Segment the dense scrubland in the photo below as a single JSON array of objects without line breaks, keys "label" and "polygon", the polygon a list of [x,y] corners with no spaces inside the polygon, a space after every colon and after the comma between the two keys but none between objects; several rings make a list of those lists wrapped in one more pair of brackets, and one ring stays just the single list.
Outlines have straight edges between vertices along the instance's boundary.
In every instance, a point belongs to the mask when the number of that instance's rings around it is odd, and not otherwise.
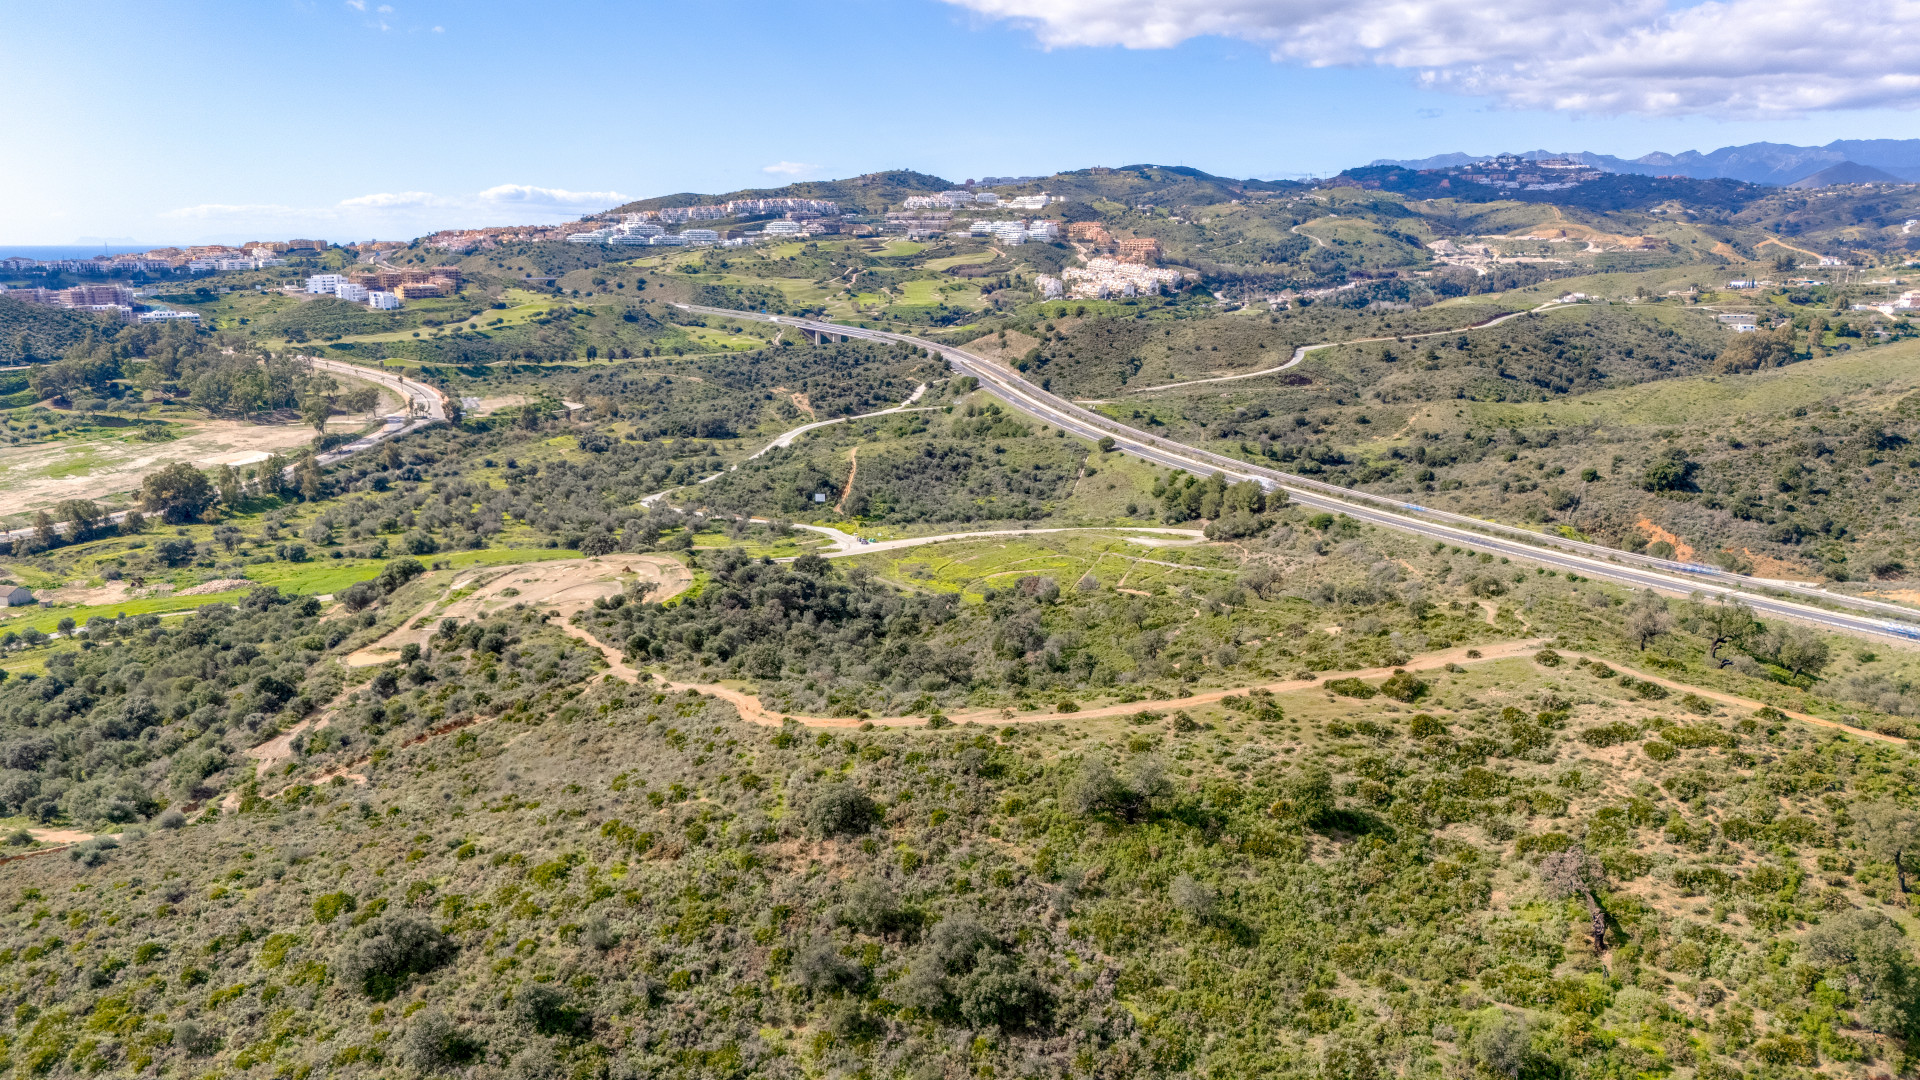
[{"label": "dense scrubland", "polygon": [[[58,605],[0,619],[0,855],[0,931],[0,1068],[19,1076],[1234,1076],[1774,1080],[1905,1075],[1920,1016],[1910,917],[1920,657],[1695,598],[1636,593],[1304,509],[1248,484],[1151,468],[1022,416],[916,348],[811,341],[674,309],[666,300],[726,301],[933,328],[1119,420],[1276,467],[1629,547],[1897,593],[1912,558],[1904,509],[1920,432],[1903,328],[1848,311],[1846,290],[1798,286],[1761,297],[1775,330],[1735,337],[1711,317],[1734,300],[1689,287],[1716,242],[1755,255],[1754,221],[1817,240],[1903,209],[1716,188],[1685,216],[1644,214],[1666,187],[1618,184],[1607,207],[1409,198],[1141,167],[1056,177],[1068,217],[1160,239],[1201,286],[1171,298],[1036,304],[1026,277],[1067,253],[831,241],[642,262],[578,245],[533,245],[468,257],[471,286],[453,324],[373,335],[310,303],[219,333],[35,321],[25,388],[77,416],[160,398],[236,419],[346,404],[269,339],[395,362],[486,410],[322,469],[309,453],[233,469],[156,468],[121,525],[79,499],[53,508],[0,568]],[[1429,240],[1548,222],[1665,237],[1638,270],[1578,265],[1465,277],[1428,263]],[[438,615],[482,578],[535,560],[636,554],[683,561],[692,584],[670,596],[639,583],[563,610],[505,589],[476,617]],[[888,537],[998,529],[921,546],[830,552],[810,523]],[[1558,296],[1530,278],[1578,272],[1605,298],[1484,325]],[[1261,371],[1325,342],[1283,373],[1168,391],[1159,384]],[[1237,309],[1238,289],[1336,289]],[[207,598],[138,592],[156,582],[225,590]],[[842,420],[757,455],[775,435],[818,420]],[[419,635],[395,655],[366,648],[404,628]],[[918,409],[863,418],[925,387]]]}]

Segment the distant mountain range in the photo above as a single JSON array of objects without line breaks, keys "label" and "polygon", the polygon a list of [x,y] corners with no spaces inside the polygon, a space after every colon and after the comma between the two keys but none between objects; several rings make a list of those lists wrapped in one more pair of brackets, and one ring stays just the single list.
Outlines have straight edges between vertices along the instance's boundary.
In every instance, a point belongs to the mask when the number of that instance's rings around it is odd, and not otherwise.
[{"label": "distant mountain range", "polygon": [[[1675,154],[1658,152],[1631,159],[1587,152],[1564,153],[1535,150],[1520,155],[1528,159],[1566,157],[1609,172],[1680,176],[1698,179],[1729,179],[1777,186],[1816,187],[1834,183],[1920,182],[1920,139],[1880,139],[1872,140],[1837,140],[1819,148],[1762,142],[1722,148],[1708,153],[1691,151]],[[1416,160],[1376,160],[1370,164],[1397,166],[1416,170],[1444,168],[1480,162],[1492,157],[1453,153]]]}]

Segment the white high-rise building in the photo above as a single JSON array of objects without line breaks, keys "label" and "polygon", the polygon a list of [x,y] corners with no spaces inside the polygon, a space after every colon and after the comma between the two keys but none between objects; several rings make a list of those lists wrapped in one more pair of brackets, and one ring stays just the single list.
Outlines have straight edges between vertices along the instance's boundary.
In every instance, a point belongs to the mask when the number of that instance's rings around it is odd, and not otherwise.
[{"label": "white high-rise building", "polygon": [[369,291],[364,285],[348,282],[336,287],[334,295],[341,300],[356,302],[365,302],[369,295]]},{"label": "white high-rise building", "polygon": [[396,310],[402,306],[402,301],[395,293],[386,291],[373,291],[368,293],[367,300],[369,307],[375,310]]},{"label": "white high-rise building", "polygon": [[308,277],[306,284],[306,290],[309,294],[318,295],[327,295],[335,293],[339,286],[347,284],[347,280],[343,275],[335,274],[316,274]]}]

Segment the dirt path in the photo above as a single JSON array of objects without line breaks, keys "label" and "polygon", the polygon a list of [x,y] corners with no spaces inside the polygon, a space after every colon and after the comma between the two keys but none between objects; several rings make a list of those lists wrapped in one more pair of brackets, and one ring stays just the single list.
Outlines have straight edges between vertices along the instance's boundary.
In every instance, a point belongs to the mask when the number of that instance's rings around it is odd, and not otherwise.
[{"label": "dirt path", "polygon": [[349,667],[371,666],[396,659],[407,644],[427,645],[442,618],[471,621],[514,603],[557,609],[566,617],[597,599],[620,594],[628,577],[649,578],[657,583],[650,600],[665,600],[689,587],[693,576],[684,564],[664,555],[625,554],[501,567],[477,567],[456,576],[440,594],[385,637],[350,654],[345,661]]},{"label": "dirt path", "polygon": [[[1531,654],[1546,646],[1545,639],[1526,639],[1476,647],[1463,647],[1419,655],[1396,667],[1325,673],[1315,679],[1296,679],[1244,687],[1215,690],[1167,701],[1116,704],[1065,714],[1050,709],[1009,714],[993,709],[977,709],[948,714],[954,722],[1013,723],[1128,716],[1145,709],[1212,704],[1257,689],[1279,694],[1311,689],[1335,678],[1383,679],[1400,670],[1415,672],[1493,662]],[[789,719],[810,727],[856,727],[869,722],[877,726],[925,726],[926,717],[877,717],[865,721],[855,718],[806,716],[767,709],[756,696],[718,684],[683,683],[657,678],[662,690],[669,693],[693,690],[729,702],[747,721],[774,727]],[[1731,694],[1699,688],[1635,670],[1617,662],[1576,652],[1560,651],[1568,661],[1586,659],[1640,679],[1734,707],[1752,709],[1775,708],[1791,719],[1873,740],[1903,745],[1907,740]],[[618,660],[618,654],[577,628],[569,626],[568,631],[600,648],[620,677],[627,680],[632,669]]]},{"label": "dirt path", "polygon": [[1458,328],[1398,335],[1370,337],[1339,342],[1328,342],[1297,347],[1289,360],[1280,365],[1251,372],[1128,389],[1129,394],[1152,392],[1205,384],[1240,380],[1278,373],[1301,363],[1310,352],[1347,345],[1386,342],[1409,341],[1495,327],[1515,318],[1564,306],[1553,301],[1529,310],[1509,313]]},{"label": "dirt path", "polygon": [[835,514],[844,514],[846,503],[850,497],[857,473],[857,446],[850,449],[850,472],[835,508]]},{"label": "dirt path", "polygon": [[1660,685],[1669,689],[1692,693],[1700,697],[1723,704],[1747,709],[1774,708],[1790,718],[1817,726],[1841,731],[1864,738],[1896,744],[1906,744],[1908,740],[1804,713],[1790,710],[1758,700],[1701,688],[1637,670],[1605,658],[1561,650],[1561,655],[1571,660],[1583,658],[1596,663],[1604,663],[1615,670],[1644,681]]},{"label": "dirt path", "polygon": [[1819,253],[1791,245],[1776,237],[1768,236],[1766,240],[1756,247],[1762,247],[1771,244],[1782,248],[1786,250],[1808,256],[1818,261],[1822,257]]}]

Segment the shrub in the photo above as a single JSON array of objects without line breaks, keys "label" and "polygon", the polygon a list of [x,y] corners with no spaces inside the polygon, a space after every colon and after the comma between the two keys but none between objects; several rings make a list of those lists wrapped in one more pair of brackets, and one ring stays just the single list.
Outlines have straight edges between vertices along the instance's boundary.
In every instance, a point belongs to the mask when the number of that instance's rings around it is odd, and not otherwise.
[{"label": "shrub", "polygon": [[1416,701],[1428,692],[1429,684],[1406,671],[1397,671],[1380,686],[1380,692],[1393,699],[1408,703]]},{"label": "shrub", "polygon": [[865,792],[853,784],[844,781],[821,785],[808,800],[807,821],[815,832],[824,837],[859,834],[868,831],[878,816],[878,809]]},{"label": "shrub", "polygon": [[1329,681],[1324,684],[1326,689],[1338,695],[1360,699],[1370,699],[1380,692],[1377,688],[1359,679],[1352,677]]},{"label": "shrub", "polygon": [[1643,744],[1643,752],[1650,758],[1656,761],[1666,762],[1674,759],[1678,753],[1675,747],[1670,744],[1656,740]]},{"label": "shrub", "polygon": [[1580,735],[1581,740],[1590,746],[1598,748],[1609,747],[1626,743],[1639,736],[1641,730],[1630,722],[1618,721],[1583,731]]},{"label": "shrub", "polygon": [[353,895],[343,892],[335,892],[320,896],[313,901],[312,908],[316,921],[323,924],[331,922],[340,915],[357,909],[357,900]]},{"label": "shrub", "polygon": [[1563,662],[1563,656],[1551,649],[1541,649],[1533,658],[1536,663],[1548,667],[1559,667]]},{"label": "shrub", "polygon": [[1429,714],[1421,713],[1413,716],[1409,722],[1410,735],[1417,739],[1424,739],[1446,734],[1447,730],[1446,723]]},{"label": "shrub", "polygon": [[352,988],[377,1001],[389,1000],[399,991],[409,977],[429,972],[451,959],[456,947],[446,936],[423,919],[409,915],[375,917],[362,927],[359,936],[341,947],[334,967],[341,984]]}]

